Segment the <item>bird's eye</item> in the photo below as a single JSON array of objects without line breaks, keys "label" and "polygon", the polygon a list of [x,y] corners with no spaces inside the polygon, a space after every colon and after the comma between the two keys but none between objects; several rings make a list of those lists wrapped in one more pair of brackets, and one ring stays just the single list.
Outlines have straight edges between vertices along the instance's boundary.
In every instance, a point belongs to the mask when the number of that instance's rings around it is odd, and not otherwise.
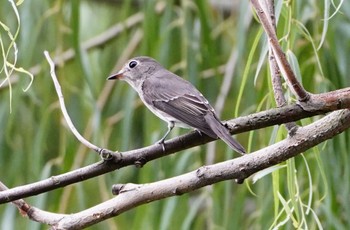
[{"label": "bird's eye", "polygon": [[138,63],[136,61],[132,61],[129,63],[129,67],[132,68],[136,67]]}]

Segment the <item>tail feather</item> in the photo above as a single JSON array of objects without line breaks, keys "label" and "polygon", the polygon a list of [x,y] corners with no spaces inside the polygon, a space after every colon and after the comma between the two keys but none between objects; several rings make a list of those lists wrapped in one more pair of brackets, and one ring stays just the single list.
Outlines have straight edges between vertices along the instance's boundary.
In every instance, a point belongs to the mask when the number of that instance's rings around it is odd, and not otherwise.
[{"label": "tail feather", "polygon": [[240,143],[233,139],[233,138],[226,127],[212,114],[207,114],[206,116],[205,114],[205,119],[212,130],[217,136],[221,139],[229,146],[234,150],[243,155],[243,154],[247,153],[246,152],[244,148]]}]

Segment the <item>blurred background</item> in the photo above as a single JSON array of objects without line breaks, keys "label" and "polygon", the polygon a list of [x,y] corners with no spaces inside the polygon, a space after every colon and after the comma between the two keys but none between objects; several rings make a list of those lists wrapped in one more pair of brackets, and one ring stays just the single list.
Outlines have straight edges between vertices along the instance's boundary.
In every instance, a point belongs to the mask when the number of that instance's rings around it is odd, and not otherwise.
[{"label": "blurred background", "polygon": [[[10,1],[0,0],[0,39],[2,47],[0,81],[0,180],[9,187],[27,184],[100,161],[99,156],[82,146],[67,128],[59,107],[58,100],[43,51],[48,50],[57,63],[57,75],[61,84],[68,112],[77,128],[84,137],[99,146],[115,150],[124,151],[149,145],[161,138],[168,126],[144,107],[131,87],[124,82],[105,81],[107,77],[133,56],[146,55],[157,59],[163,66],[190,81],[206,96],[223,120],[276,107],[267,62],[267,41],[248,1],[157,0],[95,1],[43,1],[25,0],[16,7]],[[281,164],[265,176],[260,173],[257,181],[248,180],[242,185],[227,181],[187,194],[144,205],[91,227],[93,229],[271,229],[280,227],[284,229],[350,229],[350,186],[349,131],[333,139]],[[298,1],[276,1],[278,24],[278,37],[296,73],[307,90],[313,93],[320,93],[349,86],[350,50],[350,1]],[[179,175],[194,170],[200,166],[239,157],[221,141],[190,149],[148,163],[141,169],[131,166],[90,180],[26,199],[32,205],[51,212],[68,213],[78,212],[111,198],[111,186],[115,183],[148,183]],[[250,152],[260,149],[285,138],[287,134],[283,126],[276,126],[237,135],[237,139]],[[0,229],[46,229],[48,227],[23,218],[12,204],[0,205]],[[34,76],[32,83],[29,75],[17,68],[11,75],[4,66],[6,61],[31,72]],[[182,129],[173,129],[172,138],[189,131]],[[306,125],[321,117],[300,120],[299,125]],[[296,101],[287,90],[285,96],[291,104]]]}]

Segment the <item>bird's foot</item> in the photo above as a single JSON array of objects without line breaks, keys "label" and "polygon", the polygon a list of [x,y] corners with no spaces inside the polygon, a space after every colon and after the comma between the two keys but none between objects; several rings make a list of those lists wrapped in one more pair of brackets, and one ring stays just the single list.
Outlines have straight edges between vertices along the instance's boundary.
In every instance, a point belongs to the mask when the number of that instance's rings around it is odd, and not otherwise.
[{"label": "bird's foot", "polygon": [[164,140],[162,137],[162,139],[156,142],[156,144],[158,144],[162,146],[162,149],[164,153],[165,151],[165,147]]},{"label": "bird's foot", "polygon": [[194,130],[201,136],[203,136],[203,134],[200,130],[196,129]]}]

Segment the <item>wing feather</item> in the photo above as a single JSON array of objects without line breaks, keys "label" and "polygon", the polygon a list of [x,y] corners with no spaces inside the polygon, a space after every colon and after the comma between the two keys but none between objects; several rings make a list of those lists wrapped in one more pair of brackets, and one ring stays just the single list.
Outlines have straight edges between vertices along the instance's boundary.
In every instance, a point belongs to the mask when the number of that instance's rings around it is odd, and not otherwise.
[{"label": "wing feather", "polygon": [[218,137],[209,125],[205,118],[208,113],[221,124],[219,120],[216,116],[214,110],[209,103],[204,97],[192,84],[169,71],[162,69],[162,72],[154,73],[153,77],[145,80],[142,87],[143,95],[143,100],[157,109],[171,116],[177,120],[185,124],[201,131],[213,138],[218,138]]},{"label": "wing feather", "polygon": [[217,135],[213,132],[211,128],[206,121],[205,116],[208,112],[203,105],[196,102],[194,104],[192,100],[188,100],[185,95],[168,101],[154,101],[153,104],[156,108],[170,115],[176,119],[186,124],[187,125],[197,129],[214,138],[217,138]]}]

